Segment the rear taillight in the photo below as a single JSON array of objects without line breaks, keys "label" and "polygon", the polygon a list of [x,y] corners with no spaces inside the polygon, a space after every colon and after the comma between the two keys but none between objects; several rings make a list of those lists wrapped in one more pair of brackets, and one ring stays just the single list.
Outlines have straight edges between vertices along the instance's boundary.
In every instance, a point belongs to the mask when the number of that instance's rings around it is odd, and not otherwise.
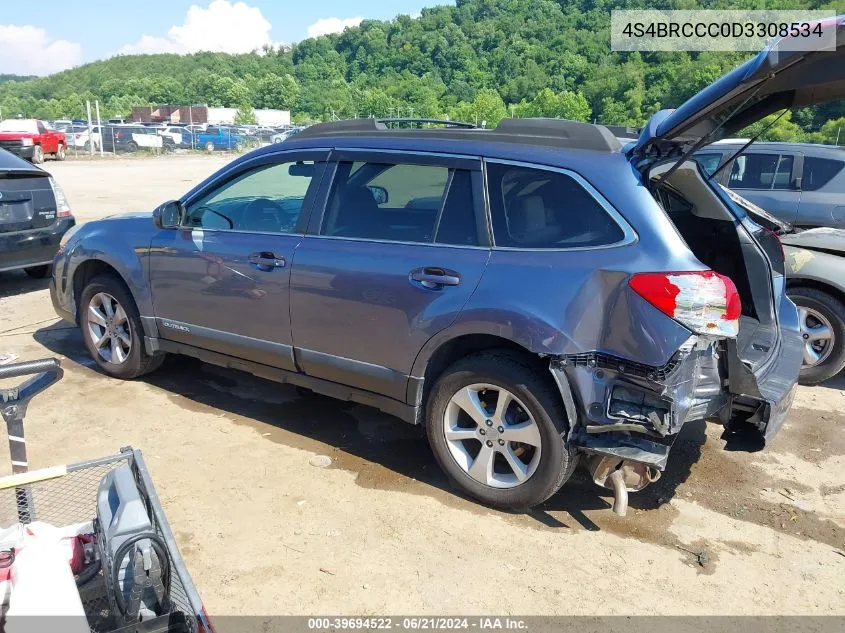
[{"label": "rear taillight", "polygon": [[49,179],[51,187],[53,191],[56,203],[57,213],[57,217],[68,217],[72,215],[70,207],[66,197],[62,189],[51,176]]},{"label": "rear taillight", "polygon": [[741,302],[735,285],[731,279],[713,271],[696,271],[692,272],[640,273],[633,275],[629,280],[629,286],[639,295],[659,310],[696,333],[708,335],[734,337],[738,334],[741,311]]}]

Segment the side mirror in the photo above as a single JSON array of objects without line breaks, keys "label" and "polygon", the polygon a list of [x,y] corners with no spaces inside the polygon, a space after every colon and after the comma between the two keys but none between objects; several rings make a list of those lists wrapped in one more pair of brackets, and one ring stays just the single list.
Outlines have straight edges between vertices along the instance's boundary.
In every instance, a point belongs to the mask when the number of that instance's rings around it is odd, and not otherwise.
[{"label": "side mirror", "polygon": [[162,229],[172,229],[177,228],[181,225],[184,213],[184,209],[182,205],[179,201],[168,201],[156,208],[153,212],[153,222],[156,227]]},{"label": "side mirror", "polygon": [[380,186],[372,186],[372,185],[368,187],[371,192],[374,199],[377,205],[385,204],[389,201],[389,197],[388,193],[386,189]]}]

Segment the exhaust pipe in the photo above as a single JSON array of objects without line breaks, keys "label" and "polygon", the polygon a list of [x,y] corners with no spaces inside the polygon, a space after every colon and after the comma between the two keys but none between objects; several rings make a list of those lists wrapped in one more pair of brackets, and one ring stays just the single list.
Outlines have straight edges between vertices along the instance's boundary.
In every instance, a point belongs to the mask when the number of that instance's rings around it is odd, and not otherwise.
[{"label": "exhaust pipe", "polygon": [[596,484],[614,491],[613,511],[620,516],[626,516],[628,505],[628,493],[638,491],[659,479],[661,473],[648,465],[618,458],[619,457],[595,455],[588,463],[588,468]]},{"label": "exhaust pipe", "polygon": [[613,512],[622,517],[626,516],[628,504],[628,491],[626,486],[624,474],[620,468],[612,472],[609,478],[613,488],[614,496]]}]

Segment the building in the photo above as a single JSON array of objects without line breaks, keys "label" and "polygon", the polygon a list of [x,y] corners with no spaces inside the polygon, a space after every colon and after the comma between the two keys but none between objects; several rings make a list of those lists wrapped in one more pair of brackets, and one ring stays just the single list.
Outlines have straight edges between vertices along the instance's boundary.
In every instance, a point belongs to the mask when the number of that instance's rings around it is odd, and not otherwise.
[{"label": "building", "polygon": [[[215,108],[202,105],[187,106],[173,105],[158,105],[156,106],[143,106],[133,107],[131,121],[149,121],[169,123],[222,124],[233,124],[237,108]],[[289,110],[257,109],[254,112],[259,125],[272,127],[291,126],[291,116]]]}]

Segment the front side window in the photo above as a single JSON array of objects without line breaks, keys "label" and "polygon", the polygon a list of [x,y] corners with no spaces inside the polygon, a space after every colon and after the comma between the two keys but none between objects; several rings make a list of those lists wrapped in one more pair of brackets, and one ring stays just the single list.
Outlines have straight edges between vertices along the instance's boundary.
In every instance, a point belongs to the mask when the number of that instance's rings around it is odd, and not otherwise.
[{"label": "front side window", "polygon": [[209,193],[190,205],[187,211],[185,225],[189,227],[208,229],[276,233],[296,233],[306,195],[313,183],[318,164],[313,161],[299,161],[264,166],[241,175]]},{"label": "front side window", "polygon": [[719,165],[722,157],[722,153],[701,153],[694,156],[695,161],[700,165],[707,176],[711,175],[715,172]]},{"label": "front side window", "polygon": [[610,245],[622,241],[625,236],[622,229],[592,195],[572,177],[563,173],[543,169],[494,163],[488,163],[488,185],[495,244],[502,247],[556,249]]},{"label": "front side window", "polygon": [[339,162],[326,208],[320,235],[404,242],[478,245],[470,172],[443,166],[365,162]]},{"label": "front side window", "polygon": [[802,183],[802,189],[806,191],[816,191],[822,188],[840,172],[845,166],[845,162],[839,160],[805,156]]},{"label": "front side window", "polygon": [[784,190],[792,188],[792,179],[793,157],[789,155],[748,153],[741,155],[734,160],[728,185],[728,188],[743,189]]}]

